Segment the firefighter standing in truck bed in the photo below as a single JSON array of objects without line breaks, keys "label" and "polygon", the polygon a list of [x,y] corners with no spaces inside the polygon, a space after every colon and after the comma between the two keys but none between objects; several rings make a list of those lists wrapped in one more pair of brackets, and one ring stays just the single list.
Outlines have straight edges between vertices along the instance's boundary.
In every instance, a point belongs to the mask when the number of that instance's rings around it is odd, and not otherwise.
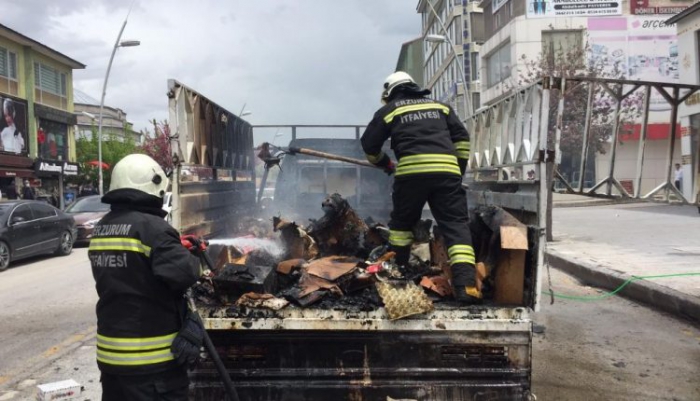
[{"label": "firefighter standing in truck bed", "polygon": [[102,198],[102,202],[111,204],[111,211],[95,226],[88,253],[99,299],[97,306],[97,360],[100,371],[103,394],[102,400],[137,401],[186,401],[188,397],[188,378],[185,363],[192,363],[199,355],[203,330],[187,316],[183,293],[198,280],[200,273],[200,260],[183,247],[177,231],[164,220],[163,197],[168,185],[168,179],[159,165],[147,155],[134,154],[125,157],[114,166],[109,192]]},{"label": "firefighter standing in truck bed", "polygon": [[[452,284],[456,300],[468,303],[478,302],[482,296],[476,286],[475,259],[468,223],[468,214],[465,191],[461,184],[469,156],[469,135],[453,109],[449,106],[428,98],[430,91],[419,87],[407,73],[399,71],[392,74],[385,80],[382,98],[385,106],[378,110],[362,136],[361,143],[368,160],[396,177],[393,188],[393,209],[389,225],[391,249],[396,253],[396,263],[403,267],[408,264],[413,237],[412,228],[420,219],[426,201],[445,239],[452,270]],[[382,150],[383,143],[389,139],[398,161],[397,167]]]}]

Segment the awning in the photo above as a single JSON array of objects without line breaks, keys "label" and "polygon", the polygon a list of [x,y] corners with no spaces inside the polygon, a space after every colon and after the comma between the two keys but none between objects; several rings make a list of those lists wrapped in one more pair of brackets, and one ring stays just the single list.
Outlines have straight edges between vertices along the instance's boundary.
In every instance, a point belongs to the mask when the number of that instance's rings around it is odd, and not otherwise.
[{"label": "awning", "polygon": [[31,178],[35,176],[34,170],[29,169],[15,168],[8,168],[0,167],[0,177],[8,177],[12,178],[16,177],[27,178]]}]

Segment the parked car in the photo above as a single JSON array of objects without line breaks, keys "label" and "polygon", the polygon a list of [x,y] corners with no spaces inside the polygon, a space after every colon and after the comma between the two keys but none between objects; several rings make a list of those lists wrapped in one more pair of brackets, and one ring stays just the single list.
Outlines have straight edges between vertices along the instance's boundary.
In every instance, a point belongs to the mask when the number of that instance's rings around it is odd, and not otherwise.
[{"label": "parked car", "polygon": [[94,228],[101,218],[110,211],[110,205],[101,202],[101,195],[92,195],[90,196],[82,197],[66,208],[65,212],[73,217],[75,220],[77,231],[76,243],[81,244],[85,244],[91,239]]},{"label": "parked car", "polygon": [[76,229],[73,217],[52,206],[40,201],[21,200],[0,202],[0,271],[7,269],[11,262],[28,257],[41,254],[52,253],[59,255],[67,255],[71,253],[76,235]]}]

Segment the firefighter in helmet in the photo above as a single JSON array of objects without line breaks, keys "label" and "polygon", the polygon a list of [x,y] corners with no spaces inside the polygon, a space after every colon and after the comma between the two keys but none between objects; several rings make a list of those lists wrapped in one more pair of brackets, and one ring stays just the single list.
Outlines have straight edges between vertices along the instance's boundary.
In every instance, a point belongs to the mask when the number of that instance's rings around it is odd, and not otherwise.
[{"label": "firefighter in helmet", "polygon": [[[112,208],[95,226],[88,253],[99,299],[97,305],[97,364],[100,369],[103,393],[102,400],[187,400],[188,384],[187,363],[193,363],[199,355],[204,330],[187,315],[184,292],[198,280],[201,274],[200,260],[184,247],[177,231],[164,220],[163,199],[169,180],[161,167],[149,156],[134,153],[125,157],[114,166],[109,192],[101,200]],[[190,238],[199,248],[203,247],[203,242]]]},{"label": "firefighter in helmet", "polygon": [[[476,284],[475,259],[468,222],[466,194],[462,184],[462,177],[465,172],[469,156],[469,135],[452,107],[429,98],[430,91],[419,87],[408,73],[399,71],[387,76],[382,94],[383,107],[377,111],[361,137],[361,144],[368,160],[395,177],[392,196],[393,208],[389,225],[390,233],[389,241],[392,249],[396,254],[396,263],[402,267],[408,264],[413,237],[412,229],[419,220],[426,201],[446,241],[452,272],[452,283],[455,299],[467,303],[477,303],[483,297]],[[397,166],[382,150],[383,145],[388,139],[398,160]]]}]

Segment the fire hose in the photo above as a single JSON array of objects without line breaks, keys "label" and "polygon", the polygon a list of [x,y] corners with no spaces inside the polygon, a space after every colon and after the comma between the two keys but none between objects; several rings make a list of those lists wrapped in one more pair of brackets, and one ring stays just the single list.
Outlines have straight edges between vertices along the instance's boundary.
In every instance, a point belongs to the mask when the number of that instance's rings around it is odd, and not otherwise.
[{"label": "fire hose", "polygon": [[[199,314],[196,309],[196,305],[192,296],[192,291],[190,288],[185,295],[189,308],[196,319],[203,329],[203,343],[204,347],[214,363],[216,370],[221,378],[226,393],[230,401],[240,401],[237,392],[229,375],[208,333],[204,328],[204,324]],[[197,248],[196,252],[203,264],[211,271],[213,271],[214,266],[212,261],[205,249]],[[200,241],[204,242],[206,240],[202,239]]]}]

